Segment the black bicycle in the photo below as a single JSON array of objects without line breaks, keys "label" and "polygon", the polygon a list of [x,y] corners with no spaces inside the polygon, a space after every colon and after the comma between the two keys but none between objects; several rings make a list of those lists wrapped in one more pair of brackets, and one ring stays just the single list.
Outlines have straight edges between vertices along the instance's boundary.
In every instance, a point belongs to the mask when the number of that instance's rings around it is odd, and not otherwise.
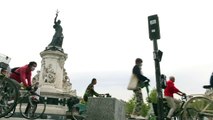
[{"label": "black bicycle", "polygon": [[3,75],[0,75],[0,118],[3,117],[13,110],[16,105],[16,104],[18,97],[18,91],[16,86],[12,81],[12,80],[8,78]]},{"label": "black bicycle", "polygon": [[19,97],[14,108],[5,116],[3,117],[7,118],[11,117],[15,113],[17,104],[21,104],[19,106],[20,113],[24,118],[29,119],[36,119],[42,116],[44,113],[46,109],[46,103],[44,99],[45,98],[36,93],[36,88],[34,87],[32,87],[32,90],[20,90],[20,93],[23,94],[23,95]]}]

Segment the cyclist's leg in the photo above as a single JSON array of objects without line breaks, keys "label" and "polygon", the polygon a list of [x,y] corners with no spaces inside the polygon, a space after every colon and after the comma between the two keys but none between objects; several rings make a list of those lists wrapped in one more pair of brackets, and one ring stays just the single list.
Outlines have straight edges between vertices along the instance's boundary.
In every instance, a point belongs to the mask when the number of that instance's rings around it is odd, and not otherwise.
[{"label": "cyclist's leg", "polygon": [[28,114],[29,110],[31,106],[30,103],[28,103],[26,108],[24,114]]},{"label": "cyclist's leg", "polygon": [[33,106],[34,104],[32,111],[33,116],[34,115],[36,111],[37,107],[37,102],[33,102]]},{"label": "cyclist's leg", "polygon": [[[37,95],[30,95],[30,96],[23,98],[23,99],[20,103],[20,111],[22,116],[28,119],[34,118],[32,119],[34,119],[38,118],[44,114],[46,107],[46,103],[43,98],[39,98],[39,100],[33,98],[41,97]],[[26,112],[27,114],[24,113]]]},{"label": "cyclist's leg", "polygon": [[166,99],[168,104],[170,108],[169,113],[168,112],[167,118],[171,118],[173,114],[177,107],[175,101],[175,99],[173,97],[165,96],[165,100]]}]

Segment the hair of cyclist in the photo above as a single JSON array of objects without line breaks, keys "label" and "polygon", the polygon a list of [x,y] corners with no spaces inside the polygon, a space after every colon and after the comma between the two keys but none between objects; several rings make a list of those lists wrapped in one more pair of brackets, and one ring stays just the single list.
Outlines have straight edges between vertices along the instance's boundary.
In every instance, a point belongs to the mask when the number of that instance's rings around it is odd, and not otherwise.
[{"label": "hair of cyclist", "polygon": [[30,61],[28,65],[31,67],[34,66],[37,66],[37,63],[33,61],[31,61],[31,63]]}]

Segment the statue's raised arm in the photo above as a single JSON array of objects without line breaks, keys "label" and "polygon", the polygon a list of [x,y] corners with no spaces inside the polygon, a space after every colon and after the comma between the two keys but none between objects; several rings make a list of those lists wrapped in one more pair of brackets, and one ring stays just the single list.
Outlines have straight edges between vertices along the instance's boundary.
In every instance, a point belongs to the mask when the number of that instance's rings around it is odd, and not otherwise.
[{"label": "statue's raised arm", "polygon": [[54,20],[55,25],[56,24],[59,11],[57,10],[56,12],[56,16]]}]

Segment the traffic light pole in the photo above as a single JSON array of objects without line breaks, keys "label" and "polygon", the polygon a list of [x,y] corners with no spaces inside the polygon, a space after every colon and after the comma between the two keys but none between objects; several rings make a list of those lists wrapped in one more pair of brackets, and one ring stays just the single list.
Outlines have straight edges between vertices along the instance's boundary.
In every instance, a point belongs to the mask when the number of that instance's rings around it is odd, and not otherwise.
[{"label": "traffic light pole", "polygon": [[160,67],[160,63],[162,56],[162,52],[159,50],[158,49],[157,40],[160,39],[160,33],[159,22],[157,14],[155,15],[148,16],[149,35],[150,40],[154,41],[153,42],[154,49],[153,56],[154,54],[155,68],[156,80],[157,96],[158,97],[157,100],[158,100],[157,105],[157,118],[158,120],[162,120],[164,119],[163,112],[164,112],[163,109],[163,97],[162,93],[161,76]]},{"label": "traffic light pole", "polygon": [[157,40],[155,40],[157,39],[153,40],[154,53],[152,54],[154,55],[155,67],[156,83],[158,99],[157,109],[158,107],[157,111],[158,115],[157,118],[158,120],[162,120],[164,119],[163,112],[164,112],[163,109],[163,98],[162,94],[161,81],[160,83],[161,79],[160,65],[159,61],[160,63],[159,59],[158,50]]}]

